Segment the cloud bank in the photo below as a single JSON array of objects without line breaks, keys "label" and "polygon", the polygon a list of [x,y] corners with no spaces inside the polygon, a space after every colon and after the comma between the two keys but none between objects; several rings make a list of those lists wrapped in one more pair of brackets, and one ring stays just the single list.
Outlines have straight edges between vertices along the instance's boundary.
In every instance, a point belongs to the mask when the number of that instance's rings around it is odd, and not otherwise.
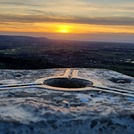
[{"label": "cloud bank", "polygon": [[[87,0],[22,0],[0,0],[0,30],[6,31],[9,30],[15,31],[18,29],[24,29],[26,27],[27,31],[29,29],[35,29],[39,30],[43,29],[48,31],[53,29],[49,29],[48,25],[44,26],[41,25],[38,27],[33,24],[46,23],[51,23],[52,26],[55,23],[65,23],[76,25],[81,25],[81,26],[80,30],[79,30],[77,26],[77,31],[81,31],[83,25],[83,30],[84,28],[87,33],[86,28],[86,26],[89,32],[91,28],[89,25],[96,25],[96,30],[95,28],[96,32],[98,27],[99,28],[98,32],[105,30],[105,32],[125,32],[134,33],[134,0],[93,0],[95,1]],[[114,28],[117,26],[118,29]],[[102,26],[102,29],[99,27]],[[94,30],[92,27],[92,31]]]}]

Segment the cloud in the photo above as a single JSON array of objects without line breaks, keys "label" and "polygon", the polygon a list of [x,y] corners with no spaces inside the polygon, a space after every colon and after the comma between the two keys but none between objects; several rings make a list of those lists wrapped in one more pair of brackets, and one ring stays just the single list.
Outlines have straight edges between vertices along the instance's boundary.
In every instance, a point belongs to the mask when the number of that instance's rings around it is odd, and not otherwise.
[{"label": "cloud", "polygon": [[0,21],[1,23],[12,22],[29,23],[37,23],[54,22],[72,23],[85,24],[89,24],[106,25],[119,25],[134,26],[134,17],[87,17],[71,16],[62,16],[53,14],[41,15],[22,15],[6,14],[0,14]]},{"label": "cloud", "polygon": [[113,1],[105,0],[93,0],[95,1],[87,0],[0,0],[0,23],[9,23],[11,22],[15,24],[16,22],[21,23],[42,23],[53,22],[81,24],[86,24],[105,25],[111,25],[130,26],[134,26],[134,4],[133,0],[111,0]]},{"label": "cloud", "polygon": [[[0,8],[2,7],[2,12],[6,12],[8,10],[12,13],[14,8],[16,11],[23,13],[25,8],[27,11],[34,10],[40,10],[46,13],[47,12],[56,13],[62,15],[64,14],[69,15],[73,15],[88,16],[88,15],[96,17],[97,16],[106,16],[110,15],[115,16],[118,14],[118,15],[125,16],[129,15],[130,16],[134,16],[134,2],[130,0],[127,0],[127,2],[124,0],[111,0],[113,1],[105,0],[93,0],[95,1],[87,0],[22,0],[4,0],[0,2]],[[18,8],[21,8],[20,12],[18,9]],[[4,5],[5,7],[4,9],[3,7]],[[22,9],[23,7],[23,11]],[[1,12],[1,8],[0,10]]]}]

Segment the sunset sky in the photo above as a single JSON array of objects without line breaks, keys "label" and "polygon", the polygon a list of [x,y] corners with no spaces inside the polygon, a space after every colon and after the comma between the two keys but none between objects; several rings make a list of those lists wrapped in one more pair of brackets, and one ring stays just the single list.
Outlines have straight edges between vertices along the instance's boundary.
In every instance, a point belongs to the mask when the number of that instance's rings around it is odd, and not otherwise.
[{"label": "sunset sky", "polygon": [[24,35],[45,36],[51,38],[59,39],[92,40],[125,41],[134,42],[134,0],[76,0],[0,0],[0,34]]}]

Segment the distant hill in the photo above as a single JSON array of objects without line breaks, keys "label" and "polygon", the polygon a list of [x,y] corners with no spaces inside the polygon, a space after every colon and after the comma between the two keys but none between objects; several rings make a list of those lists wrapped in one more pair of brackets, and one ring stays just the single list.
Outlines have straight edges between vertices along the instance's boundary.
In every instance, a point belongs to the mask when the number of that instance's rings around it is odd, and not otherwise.
[{"label": "distant hill", "polygon": [[11,40],[17,40],[15,41],[24,40],[35,40],[39,39],[48,40],[48,38],[43,37],[39,37],[25,36],[18,36],[4,35],[0,35],[0,40],[8,40],[6,41]]},{"label": "distant hill", "polygon": [[35,45],[39,44],[40,45],[44,45],[45,43],[46,42],[50,40],[44,37],[37,37],[23,36],[14,36],[0,35],[0,49],[10,48],[15,47],[22,46]]}]

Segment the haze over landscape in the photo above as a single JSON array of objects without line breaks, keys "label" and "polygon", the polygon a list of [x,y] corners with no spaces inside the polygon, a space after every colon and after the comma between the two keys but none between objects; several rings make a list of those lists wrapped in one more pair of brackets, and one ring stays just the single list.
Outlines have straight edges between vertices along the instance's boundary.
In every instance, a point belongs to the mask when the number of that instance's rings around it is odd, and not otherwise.
[{"label": "haze over landscape", "polygon": [[87,0],[30,0],[22,0],[24,1],[16,0],[0,0],[0,34],[9,35],[21,35],[40,36],[55,39],[78,40],[99,41],[130,42],[134,42],[134,2],[133,0],[93,0],[95,1]]}]

